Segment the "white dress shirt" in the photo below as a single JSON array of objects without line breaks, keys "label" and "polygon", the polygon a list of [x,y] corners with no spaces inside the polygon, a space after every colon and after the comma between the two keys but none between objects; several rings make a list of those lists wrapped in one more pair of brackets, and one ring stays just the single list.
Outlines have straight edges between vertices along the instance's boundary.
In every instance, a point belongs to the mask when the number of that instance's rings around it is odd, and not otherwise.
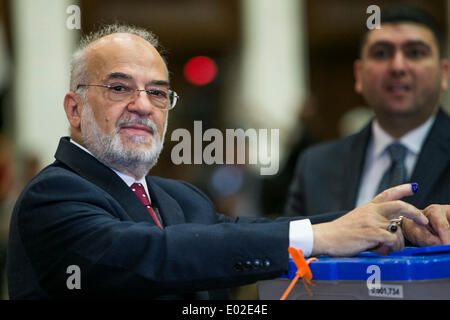
[{"label": "white dress shirt", "polygon": [[391,165],[391,158],[387,151],[387,147],[394,142],[402,143],[407,149],[407,154],[405,159],[405,163],[408,179],[410,178],[417,161],[420,152],[424,142],[435,120],[435,114],[420,126],[404,135],[399,139],[395,139],[382,129],[376,119],[372,124],[372,135],[367,149],[365,163],[362,175],[357,199],[356,203],[356,207],[361,205],[371,200],[376,194],[377,189],[385,172]]},{"label": "white dress shirt", "polygon": [[[305,257],[310,256],[313,246],[313,233],[312,226],[309,219],[304,219],[302,220],[291,221],[289,227],[289,246],[301,249]],[[145,177],[144,177],[138,181],[135,180],[135,178],[122,173],[112,168],[111,169],[130,187],[134,183],[141,183],[144,187],[151,203],[150,194],[149,194],[146,182]],[[81,145],[74,141],[75,140],[70,139],[70,141],[81,149],[95,157],[91,152]]]}]

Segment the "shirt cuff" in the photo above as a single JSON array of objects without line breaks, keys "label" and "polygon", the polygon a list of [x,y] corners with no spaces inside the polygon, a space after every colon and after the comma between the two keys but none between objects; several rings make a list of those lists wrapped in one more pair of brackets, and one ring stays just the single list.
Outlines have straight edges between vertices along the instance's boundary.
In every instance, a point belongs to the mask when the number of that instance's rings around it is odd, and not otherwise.
[{"label": "shirt cuff", "polygon": [[303,253],[304,257],[310,257],[313,247],[313,232],[311,223],[309,219],[303,219],[299,220],[291,221],[289,227],[289,246],[297,249],[301,249]]}]

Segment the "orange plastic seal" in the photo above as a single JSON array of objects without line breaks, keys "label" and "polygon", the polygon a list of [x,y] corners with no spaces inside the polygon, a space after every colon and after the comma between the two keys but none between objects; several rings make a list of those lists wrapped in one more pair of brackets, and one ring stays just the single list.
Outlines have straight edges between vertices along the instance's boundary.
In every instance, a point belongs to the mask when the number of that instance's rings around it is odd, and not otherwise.
[{"label": "orange plastic seal", "polygon": [[310,296],[314,296],[312,292],[308,285],[314,286],[315,285],[311,280],[313,276],[308,264],[312,261],[317,261],[317,258],[312,258],[305,260],[302,250],[293,248],[294,247],[289,247],[288,250],[297,268],[296,275],[280,299],[281,300],[285,300],[295,285],[299,278],[302,278],[303,283],[307,292]]}]

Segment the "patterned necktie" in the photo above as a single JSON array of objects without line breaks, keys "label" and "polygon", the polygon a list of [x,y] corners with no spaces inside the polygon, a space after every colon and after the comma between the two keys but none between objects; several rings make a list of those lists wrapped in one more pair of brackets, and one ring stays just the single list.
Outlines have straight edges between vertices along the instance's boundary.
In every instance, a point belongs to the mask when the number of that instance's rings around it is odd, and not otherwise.
[{"label": "patterned necktie", "polygon": [[151,206],[150,202],[146,193],[145,189],[142,184],[139,183],[135,183],[131,185],[132,192],[133,191],[134,192],[144,206],[159,228],[163,229],[162,225],[152,207]]},{"label": "patterned necktie", "polygon": [[377,192],[377,194],[391,187],[402,184],[407,182],[407,172],[405,164],[405,160],[407,152],[407,148],[401,144],[397,143],[392,143],[387,149],[390,155],[391,159],[391,166],[387,169],[382,178],[379,186]]}]

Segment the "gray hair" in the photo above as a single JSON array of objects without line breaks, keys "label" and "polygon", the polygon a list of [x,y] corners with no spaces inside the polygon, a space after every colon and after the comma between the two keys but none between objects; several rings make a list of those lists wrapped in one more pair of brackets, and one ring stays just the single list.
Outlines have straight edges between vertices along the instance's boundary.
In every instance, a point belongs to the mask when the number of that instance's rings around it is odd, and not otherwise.
[{"label": "gray hair", "polygon": [[[152,45],[162,56],[162,50],[159,46],[158,40],[153,33],[145,29],[129,25],[117,24],[110,24],[102,27],[102,28],[87,35],[82,38],[79,46],[72,56],[70,67],[71,72],[70,79],[70,90],[74,92],[77,90],[77,85],[87,82],[87,72],[85,62],[85,48],[93,42],[103,37],[116,33],[129,33],[141,37]],[[166,62],[164,58],[162,59]]]}]

